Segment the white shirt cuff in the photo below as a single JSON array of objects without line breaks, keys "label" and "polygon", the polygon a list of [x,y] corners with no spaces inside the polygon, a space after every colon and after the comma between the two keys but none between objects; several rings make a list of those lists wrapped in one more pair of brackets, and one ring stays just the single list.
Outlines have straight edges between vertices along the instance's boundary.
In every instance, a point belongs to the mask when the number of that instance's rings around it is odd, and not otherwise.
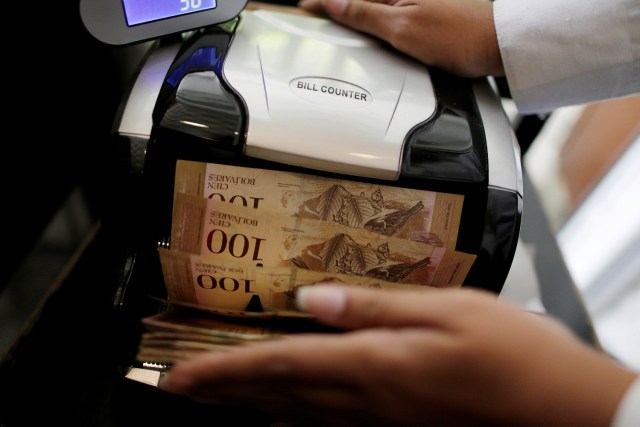
[{"label": "white shirt cuff", "polygon": [[633,384],[628,389],[619,405],[613,420],[611,427],[636,427],[640,426],[640,377],[639,375]]}]

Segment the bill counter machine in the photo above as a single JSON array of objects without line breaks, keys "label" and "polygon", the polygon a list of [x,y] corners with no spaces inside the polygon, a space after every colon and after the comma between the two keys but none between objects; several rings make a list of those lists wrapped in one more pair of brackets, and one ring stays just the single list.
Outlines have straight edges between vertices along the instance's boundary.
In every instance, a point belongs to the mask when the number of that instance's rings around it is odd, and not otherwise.
[{"label": "bill counter machine", "polygon": [[153,40],[114,126],[114,137],[124,149],[133,175],[139,176],[139,217],[132,228],[139,260],[118,292],[119,303],[161,271],[152,258],[158,245],[169,245],[175,165],[178,159],[293,172],[464,195],[464,201],[456,250],[478,255],[463,285],[500,292],[508,274],[518,241],[523,200],[520,150],[501,103],[488,79],[463,79],[423,65],[389,48],[383,43],[322,18],[274,10],[250,10],[242,0],[157,1],[151,10],[147,2],[132,0],[82,0],[81,16],[90,33],[107,44],[124,45]]}]

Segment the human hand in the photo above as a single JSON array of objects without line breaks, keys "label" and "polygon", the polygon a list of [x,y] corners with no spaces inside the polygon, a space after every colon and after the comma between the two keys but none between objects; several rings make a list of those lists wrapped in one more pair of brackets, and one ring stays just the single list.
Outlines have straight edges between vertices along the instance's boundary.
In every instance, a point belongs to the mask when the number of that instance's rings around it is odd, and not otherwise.
[{"label": "human hand", "polygon": [[436,66],[452,73],[466,77],[477,77],[504,74],[493,19],[493,7],[491,2],[483,0],[302,0],[297,4],[300,8],[316,14],[327,15],[334,20],[352,28],[377,37],[387,42],[396,49],[409,55],[426,64]]},{"label": "human hand", "polygon": [[227,352],[210,352],[175,365],[159,385],[165,391],[186,395],[197,401],[254,407],[280,415],[295,425],[365,425],[369,426],[436,425],[555,425],[605,426],[610,423],[619,400],[636,375],[581,342],[560,324],[548,317],[523,311],[481,290],[440,289],[427,292],[370,290],[342,285],[315,285],[299,291],[299,306],[322,322],[346,330],[337,334],[307,334],[235,348]]}]

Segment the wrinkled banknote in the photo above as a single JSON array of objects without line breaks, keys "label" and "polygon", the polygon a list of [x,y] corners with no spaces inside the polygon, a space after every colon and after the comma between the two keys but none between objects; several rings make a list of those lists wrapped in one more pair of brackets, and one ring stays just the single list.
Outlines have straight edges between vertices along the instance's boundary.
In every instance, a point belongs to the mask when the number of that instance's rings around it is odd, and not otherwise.
[{"label": "wrinkled banknote", "polygon": [[259,267],[296,267],[304,269],[374,278],[392,282],[428,285],[439,287],[461,286],[475,259],[475,255],[456,251],[415,241],[386,236],[358,228],[347,227],[336,223],[298,217],[289,217],[205,198],[176,193],[174,197],[174,204],[170,245],[171,249],[202,255],[215,256],[219,262],[243,263]]},{"label": "wrinkled banknote", "polygon": [[177,160],[174,190],[178,192],[246,206],[261,210],[277,211],[283,215],[334,222],[351,227],[360,228],[383,235],[423,242],[435,246],[455,248],[464,199],[462,195],[391,186],[348,180],[342,180],[306,174],[183,160]]},{"label": "wrinkled banknote", "polygon": [[284,315],[296,311],[295,300],[296,292],[300,287],[324,283],[340,283],[348,285],[379,289],[414,289],[427,290],[435,288],[429,286],[389,282],[378,278],[308,270],[293,266],[273,268],[261,267],[225,261],[216,256],[192,254],[160,247],[158,250],[169,301],[180,304],[186,303],[198,306],[232,310],[280,312]]}]

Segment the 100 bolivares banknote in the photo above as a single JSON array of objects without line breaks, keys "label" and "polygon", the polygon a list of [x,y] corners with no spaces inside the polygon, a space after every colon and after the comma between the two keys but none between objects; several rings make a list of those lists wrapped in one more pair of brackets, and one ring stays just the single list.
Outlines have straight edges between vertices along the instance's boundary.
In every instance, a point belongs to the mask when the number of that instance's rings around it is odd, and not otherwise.
[{"label": "100 bolivares banknote", "polygon": [[362,229],[343,226],[335,223],[297,217],[288,217],[265,211],[190,195],[175,193],[170,246],[173,250],[208,256],[215,256],[217,262],[241,263],[265,268],[296,267],[309,270],[367,277],[398,283],[406,283],[444,287],[461,286],[475,259],[475,255],[408,240],[385,236]]},{"label": "100 bolivares banknote", "polygon": [[351,227],[360,228],[376,233],[454,249],[457,241],[464,196],[460,195],[323,177],[306,174],[183,160],[178,160],[176,164],[174,191],[252,207],[257,209],[278,212],[283,215],[334,222]]},{"label": "100 bolivares banknote", "polygon": [[194,304],[198,306],[232,310],[281,312],[296,312],[295,296],[299,287],[328,282],[379,289],[435,289],[428,286],[391,282],[371,277],[350,275],[333,272],[325,272],[302,269],[294,266],[273,268],[257,267],[247,264],[225,261],[216,256],[200,255],[163,248],[158,249],[169,302]]}]

